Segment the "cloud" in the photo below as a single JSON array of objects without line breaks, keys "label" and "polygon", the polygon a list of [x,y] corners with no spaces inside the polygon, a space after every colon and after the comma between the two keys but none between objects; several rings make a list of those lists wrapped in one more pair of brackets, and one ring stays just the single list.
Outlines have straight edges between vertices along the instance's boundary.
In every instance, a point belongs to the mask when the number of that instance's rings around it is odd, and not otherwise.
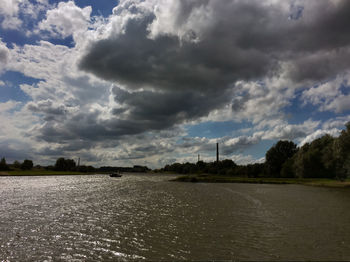
[{"label": "cloud", "polygon": [[0,73],[5,69],[7,62],[8,64],[9,56],[9,51],[6,45],[2,41],[0,37]]},{"label": "cloud", "polygon": [[347,94],[350,88],[348,80],[350,76],[350,74],[348,71],[345,78],[343,74],[334,79],[311,88],[303,92],[301,98],[305,104],[309,103],[318,106],[320,111],[332,111],[338,113],[344,112],[350,110],[350,96]]},{"label": "cloud", "polygon": [[253,145],[258,144],[261,140],[261,135],[260,133],[256,133],[252,136],[242,136],[231,138],[225,141],[221,147],[221,152],[225,155],[229,155],[233,153],[238,151],[239,152]]},{"label": "cloud", "polygon": [[4,140],[0,141],[0,156],[6,158],[7,163],[10,163],[16,160],[23,161],[21,160],[27,159],[31,159],[32,155],[31,151],[32,149],[30,145],[31,144],[26,143],[16,140],[6,139],[8,140]]},{"label": "cloud", "polygon": [[71,35],[86,31],[89,25],[90,17],[92,10],[90,6],[83,8],[79,8],[72,0],[67,2],[60,2],[56,8],[47,11],[46,15],[46,19],[41,21],[38,26],[38,29],[42,31],[47,31],[51,37],[60,38],[65,38]]},{"label": "cloud", "polygon": [[[136,1],[124,1],[114,9],[113,14],[107,23],[99,28],[104,33],[92,41],[80,62],[80,68],[103,79],[115,82],[127,90],[150,90],[156,93],[184,92],[205,95],[210,99],[212,94],[229,93],[233,100],[223,100],[214,107],[211,102],[201,117],[206,117],[209,109],[209,120],[234,119],[238,120],[249,119],[257,123],[267,118],[284,117],[281,111],[294,96],[294,90],[308,84],[319,82],[342,73],[349,67],[349,47],[350,40],[346,32],[346,25],[350,25],[346,11],[350,6],[347,1],[300,1],[294,6],[274,1],[263,3],[259,1],[209,1],[152,1],[148,2]],[[343,97],[342,106],[330,105],[335,110],[345,110],[347,97]],[[293,19],[287,19],[295,15],[296,8],[303,12]],[[324,35],[335,36],[330,40],[324,39]],[[165,109],[159,107],[160,116]],[[199,105],[193,101],[193,107]]]},{"label": "cloud", "polygon": [[11,100],[8,101],[3,103],[0,103],[0,112],[5,113],[3,112],[9,111],[16,108],[17,106],[21,104],[21,102],[18,102]]},{"label": "cloud", "polygon": [[3,0],[1,4],[0,11],[0,13],[3,17],[3,21],[2,19],[1,26],[5,29],[17,29],[22,23],[22,21],[16,16],[18,16],[20,0]]},{"label": "cloud", "polygon": [[227,92],[213,92],[210,95],[199,92],[183,91],[179,92],[173,91],[160,92],[154,91],[139,91],[129,92],[121,89],[115,86],[112,91],[115,96],[115,100],[119,107],[113,109],[113,114],[120,119],[124,119],[140,126],[142,132],[150,130],[159,130],[168,128],[174,125],[186,122],[208,114],[214,108],[216,108],[228,100],[228,96]]},{"label": "cloud", "polygon": [[[19,23],[14,28],[25,27],[27,18],[41,17],[40,12],[47,11],[44,20],[32,22],[38,38],[45,39],[32,44],[21,45],[0,43],[0,58],[3,69],[16,71],[35,79],[34,84],[20,83],[20,89],[28,95],[30,100],[25,106],[19,105],[1,115],[1,122],[7,123],[0,136],[3,141],[6,136],[17,136],[37,150],[33,153],[45,160],[63,155],[73,156],[79,154],[92,162],[109,163],[144,163],[156,165],[172,160],[191,160],[194,154],[200,153],[205,159],[211,159],[217,140],[224,156],[243,160],[245,151],[265,140],[288,139],[302,141],[319,130],[333,130],[343,119],[338,118],[321,126],[323,122],[310,119],[302,123],[288,124],[286,108],[301,91],[300,102],[318,107],[320,111],[332,111],[338,114],[349,110],[348,78],[350,38],[348,33],[350,2],[340,0],[277,1],[209,0],[175,1],[153,0],[149,1],[133,0],[120,1],[108,18],[93,16],[91,7],[80,8],[73,1],[61,2],[52,7],[45,1],[5,1],[12,5],[1,13],[4,17],[0,22],[18,19]],[[224,121],[247,122],[252,125],[251,129],[237,137],[227,133],[223,137],[213,138],[188,137],[183,124],[195,125],[206,121]],[[73,35],[75,45],[71,47],[55,44],[56,38],[63,39]],[[244,161],[255,161],[256,156],[248,156]]]},{"label": "cloud", "polygon": [[2,0],[0,7],[0,15],[2,16],[1,27],[4,29],[17,30],[21,30],[23,25],[28,17],[36,19],[38,17],[39,13],[45,10],[50,6],[47,0]]},{"label": "cloud", "polygon": [[350,121],[350,115],[346,115],[348,116],[341,116],[334,118],[328,120],[323,123],[322,128],[323,129],[331,129],[335,128],[339,129],[343,129],[346,123]]},{"label": "cloud", "polygon": [[301,124],[289,124],[285,122],[278,123],[274,126],[270,128],[270,130],[264,132],[263,139],[268,139],[289,140],[294,140],[303,138],[309,134],[313,132],[319,126],[320,122],[309,119],[310,120],[308,120]]},{"label": "cloud", "polygon": [[327,129],[325,130],[319,129],[307,136],[300,142],[298,146],[303,146],[304,144],[312,142],[312,141],[325,135],[328,134],[334,137],[338,137],[341,131],[341,130],[334,128],[332,129]]},{"label": "cloud", "polygon": [[[288,64],[287,74],[293,81],[320,80],[333,75],[349,66],[348,51],[349,38],[346,29],[349,25],[348,12],[350,5],[349,1],[341,1],[336,5],[331,1],[310,1],[302,2],[304,6],[303,17],[296,20],[288,20],[289,13],[282,4],[265,5],[259,1],[191,1],[190,4],[184,1],[169,2],[157,1],[151,7],[140,1],[124,1],[124,5],[117,7],[114,16],[128,17],[121,31],[111,32],[109,36],[94,43],[87,54],[82,58],[81,68],[97,75],[102,78],[117,81],[126,85],[130,88],[151,87],[162,89],[177,88],[190,88],[203,89],[226,88],[229,84],[238,80],[246,80],[257,79],[268,74],[278,73],[282,62]],[[166,13],[175,6],[170,19]],[[205,26],[200,25],[201,17],[205,17]],[[118,26],[113,24],[115,20],[111,19],[109,27]],[[325,39],[323,35],[335,36]],[[191,34],[190,38],[183,37]]]}]

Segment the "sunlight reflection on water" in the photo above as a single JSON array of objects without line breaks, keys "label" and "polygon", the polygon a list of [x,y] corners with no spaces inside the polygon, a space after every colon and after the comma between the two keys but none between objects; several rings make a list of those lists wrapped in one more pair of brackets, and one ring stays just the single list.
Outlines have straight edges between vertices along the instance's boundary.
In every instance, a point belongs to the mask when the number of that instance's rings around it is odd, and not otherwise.
[{"label": "sunlight reflection on water", "polygon": [[0,259],[13,261],[28,260],[77,260],[75,261],[117,259],[122,260],[145,259],[154,260],[238,259],[313,260],[322,259],[341,260],[350,259],[350,250],[344,247],[350,246],[350,192],[345,189],[332,189],[290,185],[207,184],[200,184],[168,182],[169,176],[150,176],[130,174],[117,179],[102,175],[88,176],[32,177],[1,177],[0,200]]}]

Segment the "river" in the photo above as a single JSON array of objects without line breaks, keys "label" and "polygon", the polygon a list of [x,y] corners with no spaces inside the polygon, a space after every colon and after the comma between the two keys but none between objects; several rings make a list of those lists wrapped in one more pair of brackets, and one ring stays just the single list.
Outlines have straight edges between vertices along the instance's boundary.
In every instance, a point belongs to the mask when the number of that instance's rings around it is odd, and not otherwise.
[{"label": "river", "polygon": [[31,260],[39,261],[134,260],[144,259],[152,260],[350,260],[350,190],[342,188],[325,188],[294,185],[238,184],[213,184],[169,182],[170,176],[162,175],[127,174],[120,178],[111,178],[105,175],[81,176],[7,177],[0,177],[0,260],[18,261]]}]

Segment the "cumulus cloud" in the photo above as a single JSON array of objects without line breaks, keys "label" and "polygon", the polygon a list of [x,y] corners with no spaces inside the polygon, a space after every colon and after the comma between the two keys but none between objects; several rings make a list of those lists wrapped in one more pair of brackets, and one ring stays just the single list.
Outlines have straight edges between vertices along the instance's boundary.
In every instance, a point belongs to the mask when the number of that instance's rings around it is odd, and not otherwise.
[{"label": "cumulus cloud", "polygon": [[1,37],[0,39],[0,74],[3,71],[5,67],[8,62],[9,58],[9,51],[6,45],[1,41]]},{"label": "cumulus cloud", "polygon": [[350,115],[346,115],[348,116],[341,116],[334,118],[328,120],[323,123],[322,128],[323,129],[331,129],[335,128],[339,129],[343,129],[345,124],[350,121]]},{"label": "cumulus cloud", "polygon": [[319,126],[320,122],[309,119],[310,120],[308,120],[301,124],[289,124],[285,122],[278,123],[272,127],[271,128],[270,130],[264,132],[263,138],[266,139],[275,139],[294,140],[302,138],[313,132]]},{"label": "cumulus cloud", "polygon": [[18,16],[20,0],[5,0],[1,2],[0,13],[3,17],[1,24],[2,27],[6,29],[14,29],[18,28],[21,25],[22,21],[16,16]]},{"label": "cumulus cloud", "polygon": [[18,102],[11,100],[8,101],[3,103],[0,103],[0,112],[5,112],[13,109],[17,106],[21,104],[21,102]]},{"label": "cumulus cloud", "polygon": [[[294,95],[294,89],[315,82],[319,82],[343,72],[349,65],[348,53],[350,40],[346,33],[346,25],[350,24],[347,18],[347,12],[350,8],[348,1],[299,1],[294,5],[272,1],[267,4],[260,1],[209,1],[124,1],[114,9],[113,15],[105,26],[104,34],[92,43],[80,62],[80,68],[101,78],[116,82],[128,90],[147,90],[157,93],[165,92],[169,94],[173,92],[175,97],[178,90],[204,95],[211,99],[213,94],[227,93],[231,91],[232,100],[224,99],[214,107],[209,101],[207,110],[203,110],[202,118],[210,111],[210,119],[218,120],[228,118],[240,120],[247,119],[259,122],[266,118],[281,117],[281,109],[286,106]],[[341,109],[345,110],[347,97],[343,97]],[[325,39],[324,35],[334,36],[331,40]],[[193,101],[192,106],[196,107],[200,102]],[[162,114],[166,109],[159,108],[158,112]],[[299,11],[302,5],[302,14],[294,14]],[[331,108],[337,107],[330,104]]]},{"label": "cumulus cloud", "polygon": [[345,78],[343,73],[333,80],[315,86],[303,92],[301,97],[305,104],[309,103],[318,106],[320,111],[332,111],[338,113],[344,112],[350,110],[350,96],[347,94],[350,89],[348,80],[350,74],[348,71]]},{"label": "cumulus cloud", "polygon": [[67,2],[60,2],[56,8],[47,11],[46,15],[46,19],[40,22],[38,26],[39,30],[43,31],[47,31],[52,37],[61,38],[65,38],[71,35],[78,34],[79,32],[83,32],[87,30],[89,23],[92,10],[90,6],[84,8],[80,8],[72,1]]},{"label": "cumulus cloud", "polygon": [[[46,41],[8,48],[0,42],[0,59],[7,68],[38,80],[33,84],[22,83],[19,88],[32,99],[16,113],[20,119],[30,115],[33,122],[23,129],[21,135],[35,143],[38,155],[57,156],[61,153],[73,156],[76,152],[93,161],[111,162],[116,161],[159,164],[172,159],[180,160],[191,159],[193,153],[200,153],[209,159],[218,140],[223,155],[243,161],[255,161],[253,157],[243,157],[244,150],[265,140],[289,139],[299,141],[306,141],[318,130],[334,130],[336,122],[328,123],[329,127],[321,127],[321,122],[310,119],[301,124],[289,124],[284,110],[296,96],[295,90],[302,89],[300,98],[303,103],[319,107],[320,111],[346,112],[349,108],[348,86],[350,58],[350,38],[348,31],[350,24],[350,2],[343,0],[252,1],[234,0],[151,1],[125,0],[117,4],[109,18],[93,17],[91,7],[78,7],[73,1],[61,2],[55,6],[49,6],[47,1],[34,2],[44,10],[49,9],[44,19],[34,26],[38,35],[45,33]],[[254,125],[251,129],[237,137],[229,135],[217,138],[207,138],[189,137],[185,132],[171,132],[181,129],[185,123],[194,125],[201,121],[247,121]],[[20,18],[25,12],[22,6],[29,1],[4,0],[10,4],[2,21]],[[48,38],[66,38],[73,35],[75,47],[52,44]],[[18,135],[21,127],[12,122],[6,133],[15,129]],[[26,15],[33,17],[39,13],[28,7]]]},{"label": "cumulus cloud", "polygon": [[[304,8],[303,17],[296,20],[288,20],[290,10],[284,9],[284,4],[275,3],[267,6],[259,1],[175,1],[153,1],[147,4],[137,1],[124,1],[114,16],[125,16],[129,18],[120,32],[111,32],[109,36],[96,42],[82,60],[81,67],[105,79],[115,80],[134,88],[151,86],[157,88],[190,88],[203,89],[226,88],[228,84],[238,80],[256,79],[271,73],[278,73],[282,62],[288,65],[287,72],[289,77],[296,81],[324,79],[337,73],[348,66],[348,45],[350,40],[345,31],[350,22],[347,18],[350,2],[341,0],[337,5],[330,1],[303,1]],[[200,19],[193,19],[201,15],[205,18],[207,26],[201,26]],[[177,7],[173,10],[170,20],[166,14],[173,6]],[[182,39],[190,33],[196,41]],[[325,39],[324,35],[333,36]],[[110,27],[114,26],[112,18]],[[136,17],[129,14],[140,14]]]},{"label": "cumulus cloud", "polygon": [[0,156],[6,156],[6,160],[8,163],[17,160],[21,161],[25,159],[31,159],[32,155],[31,152],[32,148],[31,148],[30,144],[17,140],[9,139],[5,139],[7,140],[1,140],[0,143]]},{"label": "cumulus cloud", "polygon": [[231,138],[223,142],[223,145],[221,146],[221,150],[224,155],[229,155],[235,152],[237,152],[241,151],[246,148],[259,143],[261,140],[261,133],[256,133],[252,136],[242,136]]},{"label": "cumulus cloud", "polygon": [[3,29],[20,30],[24,22],[23,18],[29,17],[34,19],[38,17],[39,13],[45,10],[50,6],[47,0],[2,0],[0,7],[0,15],[1,26]]},{"label": "cumulus cloud", "polygon": [[322,130],[324,129],[319,129],[305,137],[299,144],[299,146],[303,146],[304,144],[312,142],[312,141],[325,135],[328,134],[334,137],[340,136],[339,135],[341,131],[341,130],[334,128],[330,129]]}]

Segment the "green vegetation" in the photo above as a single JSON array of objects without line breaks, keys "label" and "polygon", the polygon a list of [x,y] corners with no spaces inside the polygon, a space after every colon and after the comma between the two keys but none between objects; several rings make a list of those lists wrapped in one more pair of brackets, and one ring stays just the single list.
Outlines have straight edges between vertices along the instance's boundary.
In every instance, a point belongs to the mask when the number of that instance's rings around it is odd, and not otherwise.
[{"label": "green vegetation", "polygon": [[5,158],[2,158],[0,162],[0,171],[5,171],[9,170],[9,166],[7,165],[6,160]]},{"label": "green vegetation", "polygon": [[32,160],[28,160],[26,158],[20,166],[21,169],[24,170],[31,170],[33,167],[33,162]]},{"label": "green vegetation", "polygon": [[36,169],[38,168],[34,168],[31,170],[13,170],[4,172],[0,172],[0,176],[37,176],[56,175],[83,175],[88,173],[79,172],[75,172],[59,171],[54,171],[46,170],[42,168]]},{"label": "green vegetation", "polygon": [[217,162],[205,163],[200,161],[195,164],[190,163],[166,165],[160,172],[170,172],[191,175],[180,177],[175,181],[196,182],[229,182],[252,183],[302,184],[311,185],[336,186],[348,186],[349,182],[347,179],[350,173],[350,123],[346,123],[346,130],[343,130],[338,138],[327,135],[305,144],[299,148],[292,141],[280,141],[273,146],[266,152],[265,163],[261,163],[245,165],[237,165],[231,160],[225,160]]},{"label": "green vegetation", "polygon": [[11,164],[7,164],[5,158],[2,158],[0,162],[0,176],[29,176],[62,175],[76,175],[91,174],[102,173],[125,172],[132,172],[143,173],[151,171],[148,167],[144,166],[122,167],[118,167],[106,166],[98,168],[91,166],[80,165],[76,165],[76,162],[72,159],[66,159],[62,157],[57,159],[54,166],[50,165],[45,167],[38,165],[34,166],[33,161],[26,159],[21,163],[16,160]]},{"label": "green vegetation", "polygon": [[215,183],[238,183],[271,184],[295,184],[315,186],[338,187],[350,187],[350,179],[343,181],[336,180],[332,179],[312,178],[299,179],[297,178],[271,178],[263,177],[259,178],[239,177],[226,176],[214,175],[188,175],[184,176],[181,176],[174,179],[171,181],[184,182],[192,182]]},{"label": "green vegetation", "polygon": [[71,159],[60,158],[56,160],[56,163],[54,169],[57,171],[72,171],[76,169],[76,165],[75,161]]}]

